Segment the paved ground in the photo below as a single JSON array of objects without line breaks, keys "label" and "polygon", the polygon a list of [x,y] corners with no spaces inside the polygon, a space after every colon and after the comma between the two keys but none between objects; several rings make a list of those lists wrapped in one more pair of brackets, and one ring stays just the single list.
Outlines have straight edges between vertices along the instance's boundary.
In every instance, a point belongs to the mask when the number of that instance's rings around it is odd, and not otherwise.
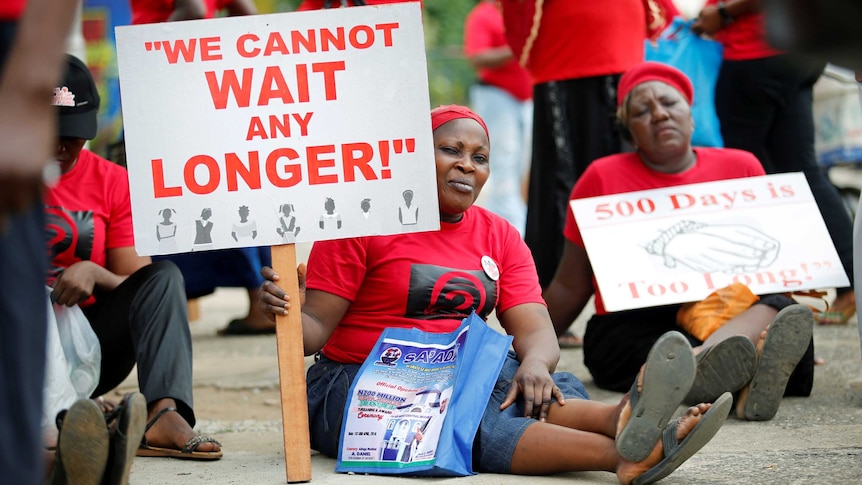
[{"label": "paved ground", "polygon": [[[815,388],[811,398],[786,398],[775,419],[762,423],[729,420],[713,441],[662,483],[671,484],[707,483],[712,484],[862,484],[862,362],[855,318],[849,326],[815,327],[816,354],[826,362],[816,368]],[[201,300],[201,318],[192,324],[194,344],[195,396],[199,419],[198,429],[219,439],[224,445],[225,456],[221,461],[209,463],[153,458],[136,458],[131,477],[132,484],[286,484],[279,397],[275,337],[269,336],[224,338],[216,335],[216,330],[232,318],[244,314],[247,298],[243,290],[223,289]],[[407,483],[406,478],[335,474],[333,460],[314,454],[312,482],[324,484],[345,483]],[[594,399],[617,403],[621,395],[596,389],[583,365],[581,350],[563,350],[560,369],[571,371],[583,380]],[[594,472],[528,478],[529,483],[617,483],[613,474]],[[484,474],[455,480],[463,484],[524,484],[524,477]],[[129,389],[135,385],[134,374],[121,388]],[[300,248],[298,259],[304,258],[304,248]],[[438,484],[444,479],[425,479]]]}]

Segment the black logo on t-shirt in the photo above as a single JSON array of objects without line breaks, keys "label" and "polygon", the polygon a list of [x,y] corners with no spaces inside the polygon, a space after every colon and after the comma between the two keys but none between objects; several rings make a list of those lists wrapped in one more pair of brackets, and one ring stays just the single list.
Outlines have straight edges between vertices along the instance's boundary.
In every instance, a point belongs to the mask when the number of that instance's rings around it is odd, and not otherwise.
[{"label": "black logo on t-shirt", "polygon": [[46,207],[46,225],[47,249],[50,262],[49,275],[50,282],[62,270],[81,260],[90,260],[93,250],[95,230],[94,215],[93,211],[66,211],[59,207]]},{"label": "black logo on t-shirt", "polygon": [[473,309],[481,318],[486,318],[496,305],[497,287],[496,282],[489,279],[482,270],[463,270],[430,265],[415,264],[411,267],[410,282],[405,317],[420,319],[446,319],[457,318],[462,319],[468,317]]}]

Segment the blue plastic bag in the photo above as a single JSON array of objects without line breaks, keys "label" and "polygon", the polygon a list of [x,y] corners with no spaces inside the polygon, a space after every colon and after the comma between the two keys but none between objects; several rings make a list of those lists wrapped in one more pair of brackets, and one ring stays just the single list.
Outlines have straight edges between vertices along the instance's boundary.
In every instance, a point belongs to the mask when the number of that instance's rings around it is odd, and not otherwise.
[{"label": "blue plastic bag", "polygon": [[423,476],[472,476],[472,446],[478,427],[513,338],[490,329],[474,312],[454,332],[443,334],[428,333],[417,329],[387,328],[378,340],[353,382],[345,409],[336,472],[346,472]]},{"label": "blue plastic bag", "polygon": [[692,141],[692,146],[720,147],[724,146],[719,122],[715,109],[714,92],[722,60],[723,47],[719,42],[702,38],[691,30],[692,20],[686,20],[677,16],[670,25],[664,30],[656,41],[646,40],[646,60],[660,62],[673,66],[685,73],[691,79],[694,89],[694,97],[692,107],[692,114],[695,125]]}]

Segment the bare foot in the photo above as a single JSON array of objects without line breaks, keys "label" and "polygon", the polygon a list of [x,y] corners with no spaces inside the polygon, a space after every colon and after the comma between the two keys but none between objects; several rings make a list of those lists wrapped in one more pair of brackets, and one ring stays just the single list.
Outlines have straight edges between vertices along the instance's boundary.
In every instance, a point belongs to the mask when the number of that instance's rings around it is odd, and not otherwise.
[{"label": "bare foot", "polygon": [[[621,400],[618,406],[620,410],[615,433],[615,438],[619,436],[620,431],[623,430],[626,424],[630,420],[632,409],[630,401],[630,393],[626,393]],[[637,386],[638,392],[643,392],[643,376],[644,366],[642,366],[637,378]]]},{"label": "bare foot", "polygon": [[579,336],[568,330],[558,337],[558,344],[561,349],[574,348],[581,348],[583,345],[583,339]]},{"label": "bare foot", "polygon": [[92,399],[99,407],[104,414],[110,413],[110,412],[115,410],[117,404],[112,401],[106,399],[102,396]]},{"label": "bare foot", "polygon": [[[661,440],[658,440],[652,452],[645,460],[636,463],[627,461],[621,458],[618,466],[616,472],[618,479],[623,485],[629,485],[633,480],[647,471],[660,462],[664,457],[664,452]],[[680,442],[691,432],[711,406],[709,403],[702,403],[695,406],[690,407],[678,422],[677,427],[677,438]]]},{"label": "bare foot", "polygon": [[[197,434],[183,417],[177,412],[165,412],[144,435],[149,446],[181,450],[187,442]],[[176,407],[175,400],[165,398],[149,404],[147,420],[148,424],[162,409],[169,407]],[[201,442],[196,451],[205,452],[220,451],[220,446],[215,442]]]},{"label": "bare foot", "polygon": [[855,291],[848,291],[838,295],[825,312],[819,313],[816,317],[817,322],[821,325],[841,325],[846,324],[856,313]]},{"label": "bare foot", "polygon": [[[750,390],[750,383],[741,389],[736,400],[736,414],[738,419],[746,419],[744,410],[746,401]],[[760,333],[760,337],[755,346],[757,357],[759,361],[764,345],[768,330],[768,327]]]}]

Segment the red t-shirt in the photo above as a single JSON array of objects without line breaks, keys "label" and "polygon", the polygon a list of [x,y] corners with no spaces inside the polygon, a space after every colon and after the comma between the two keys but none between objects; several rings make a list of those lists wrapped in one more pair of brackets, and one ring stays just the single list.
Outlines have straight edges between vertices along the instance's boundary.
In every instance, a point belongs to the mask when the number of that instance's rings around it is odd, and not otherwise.
[{"label": "red t-shirt", "polygon": [[27,0],[5,0],[0,3],[0,20],[10,21],[11,20],[18,20],[23,13],[26,7]]},{"label": "red t-shirt", "polygon": [[[502,13],[494,3],[483,1],[476,5],[466,18],[464,32],[464,49],[466,57],[470,57],[490,48],[495,48],[508,45],[504,29]],[[532,99],[532,81],[528,72],[513,58],[504,64],[494,68],[483,68],[479,70],[478,77],[483,83],[495,86],[506,91],[516,98],[523,101]]]},{"label": "red t-shirt", "polygon": [[[80,154],[77,163],[68,173],[62,175],[58,184],[46,191],[46,228],[50,261],[47,283],[51,285],[59,272],[79,261],[89,260],[105,268],[107,249],[134,246],[129,185],[126,169],[85,149]],[[92,304],[95,300],[92,296],[81,307]]]},{"label": "red t-shirt", "polygon": [[[175,0],[130,0],[130,4],[132,15],[131,21],[133,25],[163,22],[167,21],[174,9]],[[214,18],[216,10],[216,0],[204,0],[206,7],[206,11],[205,18]]]},{"label": "red t-shirt", "polygon": [[[314,10],[323,9],[325,0],[303,0],[297,9],[299,11]],[[364,2],[368,5],[374,5],[396,3],[400,3],[412,1],[420,1],[420,5],[422,0],[367,0]],[[341,0],[331,0],[331,8],[341,7]],[[352,0],[348,0],[348,6],[352,6],[353,4]]]},{"label": "red t-shirt", "polygon": [[[697,155],[697,162],[693,167],[681,173],[673,174],[664,174],[648,168],[635,153],[622,153],[601,158],[591,163],[576,183],[571,193],[570,200],[609,195],[690,184],[765,175],[764,169],[756,157],[749,152],[735,149],[728,149],[698,147],[694,149]],[[564,236],[575,245],[585,247],[582,239],[570,205],[567,205],[567,211]],[[596,314],[606,314],[603,301],[594,276],[593,285],[595,296]]]},{"label": "red t-shirt", "polygon": [[[558,80],[573,79],[621,73],[644,59],[644,40],[646,36],[646,22],[643,0],[617,0],[587,1],[557,0],[543,2],[538,33],[532,46],[526,66],[536,84]],[[508,41],[519,59],[533,20],[528,12],[531,0],[501,0],[507,32],[513,32]]]},{"label": "red t-shirt", "polygon": [[437,231],[388,236],[365,237],[315,242],[309,257],[307,288],[325,291],[349,300],[350,307],[321,351],[328,357],[341,363],[363,363],[385,327],[417,328],[431,332],[451,332],[474,310],[485,319],[495,308],[498,315],[516,305],[527,303],[544,303],[531,254],[518,233],[509,223],[485,209],[474,206],[469,209],[459,223],[441,223],[441,229]]},{"label": "red t-shirt", "polygon": [[[729,60],[747,60],[758,59],[782,54],[782,51],[774,49],[767,44],[765,37],[764,14],[759,12],[746,14],[735,18],[733,22],[723,27],[715,33],[715,37],[724,47],[723,58]],[[715,5],[720,0],[709,0],[706,5]]]},{"label": "red t-shirt", "polygon": [[680,16],[679,12],[672,0],[645,0],[646,9],[645,11],[646,17],[647,37],[652,40],[656,40],[661,34],[671,23],[674,17]]}]

